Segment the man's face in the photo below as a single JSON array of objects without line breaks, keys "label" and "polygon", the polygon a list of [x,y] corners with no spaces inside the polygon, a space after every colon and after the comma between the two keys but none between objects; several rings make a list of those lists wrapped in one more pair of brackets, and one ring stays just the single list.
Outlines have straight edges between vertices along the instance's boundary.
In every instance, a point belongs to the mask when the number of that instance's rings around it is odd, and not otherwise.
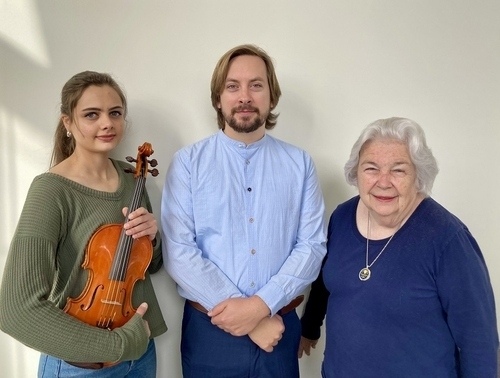
[{"label": "man's face", "polygon": [[221,110],[225,120],[225,133],[247,133],[247,134],[255,132],[264,126],[272,105],[270,101],[270,90],[267,78],[267,72],[265,63],[260,57],[249,55],[241,55],[231,60],[223,91],[220,96],[220,100],[218,105]]}]

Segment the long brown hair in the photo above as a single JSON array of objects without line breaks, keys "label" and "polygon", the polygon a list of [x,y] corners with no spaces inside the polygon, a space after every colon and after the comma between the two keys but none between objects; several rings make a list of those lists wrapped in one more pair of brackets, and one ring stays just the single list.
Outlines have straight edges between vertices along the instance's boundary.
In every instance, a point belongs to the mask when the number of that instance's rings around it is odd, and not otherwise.
[{"label": "long brown hair", "polygon": [[[257,46],[248,44],[235,47],[227,52],[221,57],[216,66],[213,73],[211,83],[211,97],[212,105],[217,112],[217,115],[219,128],[223,130],[225,126],[225,120],[221,109],[217,106],[220,100],[220,96],[223,90],[229,69],[229,66],[233,58],[244,55],[248,55],[260,57],[264,62],[266,66],[267,78],[270,89],[270,98],[273,110],[277,106],[281,93],[280,87],[276,75],[273,63],[271,58],[264,50]],[[274,114],[270,112],[266,120],[265,129],[271,129],[276,125],[279,114]]]},{"label": "long brown hair", "polygon": [[51,167],[55,166],[68,157],[74,152],[75,146],[74,138],[67,135],[67,131],[62,120],[62,116],[67,116],[71,119],[74,119],[74,110],[84,91],[90,86],[108,86],[114,89],[121,99],[124,111],[124,118],[126,117],[127,109],[127,102],[124,92],[114,79],[109,74],[90,71],[84,71],[75,75],[66,82],[62,89],[61,94],[60,118],[54,136],[54,145],[51,160]]}]

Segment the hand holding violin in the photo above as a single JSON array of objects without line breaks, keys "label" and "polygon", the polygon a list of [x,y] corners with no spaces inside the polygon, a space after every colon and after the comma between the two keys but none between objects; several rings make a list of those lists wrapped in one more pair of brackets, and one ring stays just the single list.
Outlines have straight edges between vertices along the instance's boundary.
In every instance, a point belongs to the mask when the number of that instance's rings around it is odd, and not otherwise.
[{"label": "hand holding violin", "polygon": [[[148,236],[151,241],[155,238],[158,230],[157,226],[157,222],[152,213],[149,213],[143,206],[128,214],[128,221],[124,225],[124,229],[126,230],[126,234],[130,236],[134,239],[137,239],[143,236]],[[128,207],[124,207],[122,211],[125,216],[127,217]]]},{"label": "hand holding violin", "polygon": [[[148,308],[148,307],[147,303],[144,302],[137,308],[136,313],[137,314],[141,315],[141,317],[144,315]],[[145,320],[143,320],[144,324],[148,337],[150,337],[151,333],[150,331],[148,322]]]}]

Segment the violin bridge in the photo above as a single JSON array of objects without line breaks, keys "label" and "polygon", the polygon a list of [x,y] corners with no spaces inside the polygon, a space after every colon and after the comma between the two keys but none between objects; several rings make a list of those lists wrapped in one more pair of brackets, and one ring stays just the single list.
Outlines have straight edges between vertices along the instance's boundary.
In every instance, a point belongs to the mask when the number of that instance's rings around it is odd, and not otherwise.
[{"label": "violin bridge", "polygon": [[109,305],[121,306],[123,304],[117,301],[114,301],[103,299],[102,298],[101,303]]}]

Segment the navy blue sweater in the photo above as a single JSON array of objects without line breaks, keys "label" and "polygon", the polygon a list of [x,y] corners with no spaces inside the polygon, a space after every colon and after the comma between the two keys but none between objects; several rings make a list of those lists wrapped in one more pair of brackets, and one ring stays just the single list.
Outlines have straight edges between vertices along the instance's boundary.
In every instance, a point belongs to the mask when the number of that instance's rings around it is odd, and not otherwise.
[{"label": "navy blue sweater", "polygon": [[[328,253],[322,275],[326,289],[329,293],[326,321],[326,342],[323,370],[324,377],[496,377],[498,340],[493,292],[484,259],[477,243],[463,223],[431,198],[425,199],[393,238],[387,248],[371,268],[371,279],[362,282],[357,275],[365,265],[366,240],[356,228],[355,215],[359,197],[355,197],[338,206],[331,216],[329,227]],[[373,261],[388,240],[370,241],[369,263]],[[314,317],[321,319],[323,315],[319,313]]]}]

